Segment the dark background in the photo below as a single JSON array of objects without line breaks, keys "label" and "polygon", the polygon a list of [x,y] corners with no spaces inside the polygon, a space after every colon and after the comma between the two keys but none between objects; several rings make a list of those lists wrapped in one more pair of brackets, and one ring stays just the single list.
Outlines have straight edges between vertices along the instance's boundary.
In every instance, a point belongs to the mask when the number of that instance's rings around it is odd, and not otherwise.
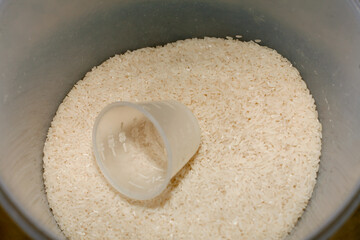
[{"label": "dark background", "polygon": [[[0,238],[3,240],[30,240],[30,238],[12,221],[0,206]],[[337,232],[334,236],[329,239],[331,240],[355,240],[360,239],[360,207],[359,207],[352,216]]]}]

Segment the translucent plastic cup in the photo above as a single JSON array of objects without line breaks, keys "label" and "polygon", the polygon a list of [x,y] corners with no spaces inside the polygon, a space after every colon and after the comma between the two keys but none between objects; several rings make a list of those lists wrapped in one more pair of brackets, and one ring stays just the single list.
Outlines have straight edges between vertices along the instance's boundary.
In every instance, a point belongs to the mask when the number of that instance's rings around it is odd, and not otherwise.
[{"label": "translucent plastic cup", "polygon": [[153,198],[159,195],[166,187],[171,179],[188,161],[196,152],[200,143],[200,129],[197,120],[191,111],[184,105],[175,101],[161,101],[157,102],[129,103],[131,102],[116,102],[109,105],[102,110],[96,120],[93,130],[93,146],[96,160],[103,174],[111,185],[121,193],[130,198],[140,200],[145,200]]}]

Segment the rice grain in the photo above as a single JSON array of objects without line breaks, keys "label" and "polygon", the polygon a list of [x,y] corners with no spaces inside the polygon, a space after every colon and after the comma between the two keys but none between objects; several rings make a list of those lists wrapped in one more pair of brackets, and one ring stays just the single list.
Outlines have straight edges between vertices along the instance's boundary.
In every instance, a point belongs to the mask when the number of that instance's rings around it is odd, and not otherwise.
[{"label": "rice grain", "polygon": [[[290,62],[275,51],[252,42],[244,42],[232,39],[205,38],[181,41],[154,48],[145,48],[113,57],[93,69],[75,85],[59,107],[50,127],[44,149],[44,178],[48,200],[58,224],[68,238],[73,239],[283,239],[294,226],[307,204],[315,185],[321,147],[321,128],[313,99],[299,73]],[[202,132],[201,147],[196,155],[173,179],[163,194],[155,199],[147,201],[134,201],[124,198],[106,182],[95,162],[91,141],[92,129],[96,115],[107,105],[116,101],[146,101],[171,99],[181,102],[189,107],[198,119]]]}]

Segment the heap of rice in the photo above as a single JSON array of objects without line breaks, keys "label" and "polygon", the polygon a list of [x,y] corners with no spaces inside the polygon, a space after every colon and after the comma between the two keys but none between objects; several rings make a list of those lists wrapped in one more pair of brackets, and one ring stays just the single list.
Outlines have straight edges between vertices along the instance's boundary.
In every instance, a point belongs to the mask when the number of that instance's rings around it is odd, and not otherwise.
[{"label": "heap of rice", "polygon": [[[60,106],[49,130],[44,150],[44,177],[49,204],[58,223],[65,235],[72,239],[283,239],[297,222],[307,204],[316,181],[321,145],[321,128],[313,99],[297,70],[284,58],[275,51],[252,42],[245,42],[229,39],[204,38],[180,41],[161,47],[141,49],[111,58],[87,74],[84,79],[77,83]],[[188,106],[198,119],[202,132],[202,142],[198,153],[172,180],[165,192],[158,198],[147,201],[133,201],[123,197],[107,183],[96,164],[93,154],[91,136],[95,117],[106,105],[116,101],[146,101],[174,99]]]}]

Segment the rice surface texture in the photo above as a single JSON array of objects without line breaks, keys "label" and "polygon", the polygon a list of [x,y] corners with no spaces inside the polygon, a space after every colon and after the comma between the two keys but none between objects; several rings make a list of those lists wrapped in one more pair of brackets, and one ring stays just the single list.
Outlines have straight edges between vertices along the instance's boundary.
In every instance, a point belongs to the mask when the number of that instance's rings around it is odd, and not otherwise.
[{"label": "rice surface texture", "polygon": [[[153,48],[145,48],[115,56],[94,68],[73,87],[59,107],[50,127],[44,149],[44,179],[49,204],[61,229],[69,239],[246,239],[283,239],[292,229],[302,214],[311,196],[316,180],[321,149],[321,128],[314,100],[299,73],[289,61],[273,50],[253,42],[243,42],[231,39],[206,38],[185,40]],[[164,192],[157,198],[145,201],[136,201],[125,198],[109,185],[97,166],[92,147],[92,130],[95,119],[101,110],[110,103],[118,101],[138,102],[172,100],[181,102],[191,109],[198,120],[202,131],[200,148],[197,153],[172,180]]]}]

